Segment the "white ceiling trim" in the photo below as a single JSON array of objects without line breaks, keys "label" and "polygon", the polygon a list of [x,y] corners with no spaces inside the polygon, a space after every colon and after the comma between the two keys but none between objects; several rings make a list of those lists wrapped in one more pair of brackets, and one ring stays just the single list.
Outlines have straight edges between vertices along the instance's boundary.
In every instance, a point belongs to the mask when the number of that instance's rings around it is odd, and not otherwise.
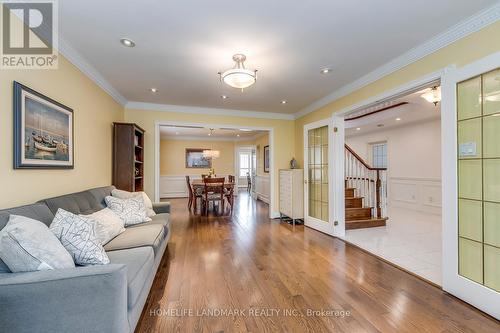
[{"label": "white ceiling trim", "polygon": [[89,78],[113,98],[117,102],[124,107],[127,102],[126,98],[122,95],[90,64],[72,47],[62,38],[61,34],[59,34],[59,52],[68,60],[74,65],[84,74]]},{"label": "white ceiling trim", "polygon": [[138,102],[127,102],[125,106],[126,109],[138,109],[155,111],[170,112],[194,114],[215,115],[219,115],[241,117],[251,118],[274,119],[293,120],[295,119],[293,114],[275,113],[229,109],[211,108],[190,106],[174,105],[150,103]]},{"label": "white ceiling trim", "polygon": [[176,135],[175,136],[171,135],[161,135],[160,133],[160,139],[162,140],[179,141],[198,141],[221,142],[236,142],[251,141],[255,140],[255,135],[251,137],[227,137],[219,138],[215,137],[215,138],[203,136]]},{"label": "white ceiling trim", "polygon": [[400,56],[381,66],[364,76],[344,86],[330,94],[316,101],[300,111],[294,114],[296,120],[332,102],[353,92],[421,59],[481,29],[500,20],[500,3],[499,3],[457,24],[443,33],[420,45],[412,49]]}]

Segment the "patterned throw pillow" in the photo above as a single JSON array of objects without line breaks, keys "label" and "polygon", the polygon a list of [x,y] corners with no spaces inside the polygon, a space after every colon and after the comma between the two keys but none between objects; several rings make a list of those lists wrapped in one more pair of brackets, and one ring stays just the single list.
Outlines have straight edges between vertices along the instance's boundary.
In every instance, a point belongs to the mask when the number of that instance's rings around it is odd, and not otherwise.
[{"label": "patterned throw pillow", "polygon": [[5,227],[0,232],[0,257],[8,268],[13,272],[24,272],[46,270],[69,268],[76,267],[71,256],[45,224],[39,221],[24,216],[10,215],[9,220]]},{"label": "patterned throw pillow", "polygon": [[96,221],[92,219],[70,213],[59,208],[49,228],[60,241],[64,247],[72,256],[75,263],[79,265],[84,265],[107,264],[110,262],[108,257],[104,249],[96,235]]},{"label": "patterned throw pillow", "polygon": [[85,218],[89,218],[96,221],[96,236],[102,245],[106,244],[112,239],[121,233],[125,231],[124,225],[124,221],[115,213],[109,208],[105,208],[89,215],[79,215]]},{"label": "patterned throw pillow", "polygon": [[133,225],[145,222],[152,221],[147,215],[146,208],[142,196],[137,196],[126,199],[121,199],[111,196],[107,196],[105,199],[107,206],[121,218],[125,222],[125,226]]},{"label": "patterned throw pillow", "polygon": [[112,196],[118,198],[122,199],[126,199],[138,196],[142,196],[146,208],[147,216],[150,217],[157,215],[153,209],[153,205],[152,202],[146,193],[142,191],[140,192],[130,192],[122,190],[117,189],[113,189],[111,193]]}]

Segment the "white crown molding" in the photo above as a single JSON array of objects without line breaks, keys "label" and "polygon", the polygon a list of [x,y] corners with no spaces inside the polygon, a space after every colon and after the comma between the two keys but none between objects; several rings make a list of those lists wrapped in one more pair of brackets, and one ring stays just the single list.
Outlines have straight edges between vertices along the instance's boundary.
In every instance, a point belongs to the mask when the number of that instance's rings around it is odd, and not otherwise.
[{"label": "white crown molding", "polygon": [[230,109],[211,108],[203,107],[187,106],[149,103],[128,101],[125,106],[126,109],[134,109],[155,111],[168,112],[211,115],[219,115],[252,118],[271,119],[290,120],[294,120],[295,118],[293,114],[277,113],[238,110]]},{"label": "white crown molding", "polygon": [[70,45],[64,40],[60,33],[59,38],[59,52],[68,60],[74,65],[84,74],[89,78],[113,98],[117,102],[121,105],[125,106],[127,102],[126,98],[119,93],[95,68],[91,65]]},{"label": "white crown molding", "polygon": [[162,140],[177,141],[199,141],[222,142],[235,142],[252,141],[254,136],[246,138],[237,137],[231,138],[233,137],[212,137],[192,135],[174,135],[176,136],[170,135],[160,135],[160,139]]},{"label": "white crown molding", "polygon": [[449,29],[426,42],[412,49],[400,56],[381,66],[364,76],[344,86],[330,94],[314,102],[294,115],[296,120],[332,102],[353,92],[421,59],[471,34],[480,30],[489,25],[494,23],[500,19],[500,3],[480,12],[457,24]]}]

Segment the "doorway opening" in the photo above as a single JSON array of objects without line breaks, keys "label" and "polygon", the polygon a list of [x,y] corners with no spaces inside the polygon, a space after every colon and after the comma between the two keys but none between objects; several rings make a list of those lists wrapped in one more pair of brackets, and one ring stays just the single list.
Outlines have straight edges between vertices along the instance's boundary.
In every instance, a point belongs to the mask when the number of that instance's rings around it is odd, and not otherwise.
[{"label": "doorway opening", "polygon": [[440,103],[431,103],[421,96],[427,93],[439,89],[438,82],[430,85],[357,111],[345,117],[345,236],[345,240],[437,285],[442,285],[442,276],[441,165],[441,128]]},{"label": "doorway opening", "polygon": [[[273,181],[273,171],[271,167],[268,173],[263,171],[263,154],[258,154],[266,146],[269,150],[269,164],[273,166],[273,128],[241,128],[241,126],[202,124],[173,122],[158,122],[156,126],[155,141],[155,190],[156,200],[175,198],[191,198],[187,180],[189,176],[190,184],[198,186],[204,176],[208,175],[219,178],[224,177],[226,182],[233,185],[233,195],[237,196],[239,190],[249,192],[247,196],[254,200],[261,200],[270,206],[269,210],[272,215]],[[201,206],[196,205],[199,212]]]}]

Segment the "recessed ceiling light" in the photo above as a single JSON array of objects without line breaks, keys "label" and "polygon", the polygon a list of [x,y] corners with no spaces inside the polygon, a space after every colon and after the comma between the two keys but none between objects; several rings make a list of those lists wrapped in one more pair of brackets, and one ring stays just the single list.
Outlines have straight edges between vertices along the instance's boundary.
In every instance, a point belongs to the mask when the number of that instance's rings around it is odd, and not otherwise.
[{"label": "recessed ceiling light", "polygon": [[237,134],[237,137],[240,137],[240,134]]},{"label": "recessed ceiling light", "polygon": [[282,99],[281,104],[285,104],[288,102],[285,100],[283,100]]},{"label": "recessed ceiling light", "polygon": [[224,99],[228,99],[228,96],[226,95],[221,95],[221,98]]},{"label": "recessed ceiling light", "polygon": [[330,68],[324,68],[320,70],[320,73],[323,74],[328,74],[332,72],[333,70]]},{"label": "recessed ceiling light", "polygon": [[362,129],[358,127],[358,128],[355,129],[358,131],[360,131]]},{"label": "recessed ceiling light", "polygon": [[399,121],[401,120],[401,118],[397,118],[394,120]]},{"label": "recessed ceiling light", "polygon": [[208,136],[211,136],[211,133],[208,133]]},{"label": "recessed ceiling light", "polygon": [[121,38],[123,39],[120,39],[121,44],[127,47],[135,47],[135,42],[130,39],[126,38]]},{"label": "recessed ceiling light", "polygon": [[150,92],[155,93],[158,91],[157,88],[150,88]]}]

